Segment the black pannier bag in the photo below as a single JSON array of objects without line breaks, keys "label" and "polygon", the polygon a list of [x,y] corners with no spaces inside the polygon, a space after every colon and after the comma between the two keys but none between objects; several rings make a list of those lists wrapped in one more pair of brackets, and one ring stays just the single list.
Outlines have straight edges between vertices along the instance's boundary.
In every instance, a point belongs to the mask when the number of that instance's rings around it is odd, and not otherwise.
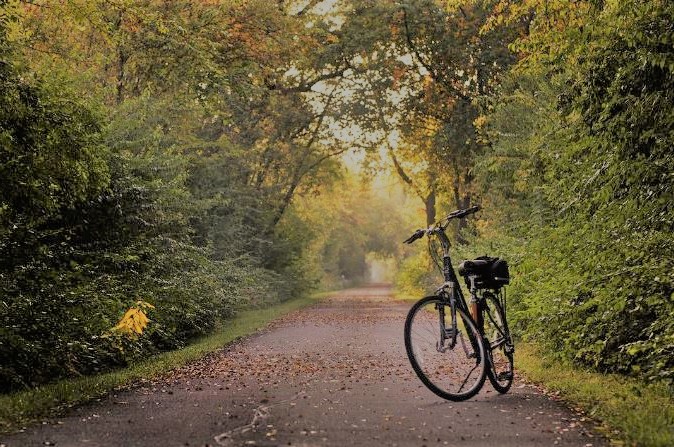
[{"label": "black pannier bag", "polygon": [[510,277],[507,262],[499,258],[495,257],[482,256],[472,260],[467,260],[460,262],[458,271],[460,275],[464,276],[467,284],[470,288],[470,276],[474,276],[475,287],[479,289],[497,289],[505,285],[509,284]]}]

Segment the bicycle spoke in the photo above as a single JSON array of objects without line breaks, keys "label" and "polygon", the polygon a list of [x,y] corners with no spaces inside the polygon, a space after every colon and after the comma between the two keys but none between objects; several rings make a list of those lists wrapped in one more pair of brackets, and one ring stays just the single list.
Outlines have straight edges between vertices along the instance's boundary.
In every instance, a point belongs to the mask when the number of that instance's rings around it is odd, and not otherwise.
[{"label": "bicycle spoke", "polygon": [[466,378],[460,386],[458,391],[461,392],[463,388],[467,382],[469,380],[472,373],[478,366],[478,364],[475,365],[475,366],[469,373],[466,377]]},{"label": "bicycle spoke", "polygon": [[[442,330],[443,324],[439,324],[441,312],[445,314],[445,324],[447,328],[454,328],[450,318],[452,314],[448,304],[437,299],[429,299],[414,306],[408,317],[405,334],[408,353],[416,372],[425,384],[437,394],[449,399],[461,400],[471,396],[477,392],[485,380],[486,366],[483,344],[479,343],[480,352],[476,354],[476,347],[472,341],[482,339],[470,319],[458,310],[456,314],[456,334],[457,342],[453,344],[443,342],[450,339]],[[445,306],[441,311],[437,306]]]}]

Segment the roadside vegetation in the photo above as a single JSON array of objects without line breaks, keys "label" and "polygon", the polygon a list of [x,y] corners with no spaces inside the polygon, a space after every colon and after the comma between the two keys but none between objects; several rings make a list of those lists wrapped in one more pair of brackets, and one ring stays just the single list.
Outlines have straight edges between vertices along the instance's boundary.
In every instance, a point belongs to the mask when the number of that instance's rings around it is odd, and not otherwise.
[{"label": "roadside vegetation", "polygon": [[[674,217],[673,90],[674,85],[673,6],[668,2],[553,2],[523,2],[521,8],[501,3],[503,15],[485,17],[478,27],[488,35],[503,24],[526,23],[527,32],[516,37],[509,46],[518,59],[509,69],[502,72],[492,94],[475,98],[485,103],[473,122],[473,135],[483,142],[482,154],[471,163],[470,199],[485,208],[473,228],[458,229],[457,242],[457,259],[489,254],[508,259],[514,279],[509,289],[509,314],[515,333],[524,340],[536,342],[546,354],[598,372],[623,374],[673,389],[674,289]],[[407,292],[432,283],[426,254],[419,253],[404,260],[398,288]]]},{"label": "roadside vegetation", "polygon": [[509,316],[516,335],[556,361],[601,374],[617,374],[670,393],[674,391],[674,61],[674,3],[663,0],[520,0],[432,0],[146,1],[71,0],[59,2],[0,0],[0,359],[0,393],[21,392],[62,379],[102,374],[184,346],[213,332],[239,309],[282,302],[320,288],[344,287],[368,279],[373,258],[396,269],[400,293],[420,294],[435,282],[427,255],[417,247],[403,249],[399,243],[411,229],[432,223],[445,212],[479,203],[484,210],[476,218],[461,220],[452,230],[457,259],[487,254],[507,258],[514,279],[509,289]]},{"label": "roadside vegetation", "polygon": [[0,433],[16,430],[27,424],[60,415],[69,408],[105,396],[113,390],[148,381],[201,358],[208,354],[219,350],[238,339],[263,328],[272,321],[288,313],[315,303],[328,294],[320,293],[261,308],[244,311],[218,325],[210,335],[197,339],[185,347],[131,363],[125,368],[95,375],[66,379],[27,390],[0,396]]},{"label": "roadside vegetation", "polygon": [[600,421],[596,429],[611,440],[613,445],[666,447],[674,444],[674,405],[671,398],[671,390],[660,382],[646,385],[643,381],[615,374],[603,374],[575,367],[571,364],[549,356],[530,343],[521,343],[517,346],[516,365],[517,370],[532,382],[543,385],[546,392],[556,399],[560,399],[587,418],[587,422]]},{"label": "roadside vegetation", "polygon": [[[333,284],[349,285],[365,278],[369,239],[357,227],[373,226],[373,215],[353,219],[354,211],[320,200],[331,196],[330,189],[347,175],[337,157],[350,147],[323,141],[331,114],[329,95],[310,92],[318,80],[307,78],[310,64],[318,64],[326,30],[307,28],[305,16],[280,10],[271,2],[140,2],[72,1],[52,3],[2,0],[0,4],[0,359],[0,392],[16,392],[64,378],[94,374],[129,365],[157,353],[181,348],[210,333],[238,309],[281,302]],[[365,210],[374,199],[355,186],[342,194],[353,196],[351,206]],[[295,76],[285,76],[292,67],[304,69]],[[300,199],[312,205],[293,206]]]}]

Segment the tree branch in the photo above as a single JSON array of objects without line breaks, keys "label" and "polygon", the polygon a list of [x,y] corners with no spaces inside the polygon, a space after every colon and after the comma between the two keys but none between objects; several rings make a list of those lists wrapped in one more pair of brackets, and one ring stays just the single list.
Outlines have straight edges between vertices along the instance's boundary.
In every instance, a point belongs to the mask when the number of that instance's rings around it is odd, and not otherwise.
[{"label": "tree branch", "polygon": [[319,75],[314,78],[307,81],[304,81],[299,85],[292,87],[283,87],[268,80],[265,81],[267,88],[272,91],[276,90],[285,93],[302,93],[311,91],[314,86],[320,82],[332,79],[339,78],[343,76],[348,67],[344,67],[336,71]]},{"label": "tree branch", "polygon": [[304,16],[307,13],[317,5],[322,0],[310,0],[307,5],[300,10],[296,15],[298,17]]},{"label": "tree branch", "polygon": [[391,146],[387,140],[387,145],[389,154],[392,160],[397,173],[402,180],[413,189],[416,194],[420,197],[422,201],[426,202],[426,197],[404,170],[402,166],[398,160]]},{"label": "tree branch", "polygon": [[326,154],[318,159],[318,160],[310,165],[306,170],[306,172],[309,172],[315,169],[321,164],[325,161],[338,155],[340,155],[349,150],[348,146],[339,149],[330,153]]},{"label": "tree branch", "polygon": [[468,20],[468,17],[464,10],[462,5],[459,5],[458,7],[462,15],[465,20]]},{"label": "tree branch", "polygon": [[436,82],[440,81],[439,77],[434,71],[423,59],[420,53],[414,44],[412,38],[409,26],[408,20],[407,9],[403,5],[402,9],[403,13],[403,18],[406,40],[408,46],[415,56],[416,59],[431,76]]},{"label": "tree branch", "polygon": [[[439,74],[434,71],[430,65],[422,58],[420,53],[414,44],[410,30],[408,20],[407,10],[403,5],[402,9],[403,13],[403,19],[406,38],[407,45],[414,55],[416,60],[420,63],[423,68],[428,72],[434,81],[442,85],[444,80]],[[453,87],[452,86],[453,93],[460,98],[470,102],[471,98],[463,93],[459,90]]]},{"label": "tree branch", "polygon": [[[318,121],[309,140],[304,145],[304,151],[297,166],[295,173],[292,176],[291,182],[272,221],[271,230],[277,225],[291,202],[295,192],[303,177],[313,169],[319,166],[326,158],[319,159],[319,162],[311,165],[306,169],[304,165],[311,152],[311,147],[316,140],[320,131],[321,127],[338,86],[338,85],[332,89],[323,109],[318,117]],[[332,156],[337,155],[335,152]]]}]

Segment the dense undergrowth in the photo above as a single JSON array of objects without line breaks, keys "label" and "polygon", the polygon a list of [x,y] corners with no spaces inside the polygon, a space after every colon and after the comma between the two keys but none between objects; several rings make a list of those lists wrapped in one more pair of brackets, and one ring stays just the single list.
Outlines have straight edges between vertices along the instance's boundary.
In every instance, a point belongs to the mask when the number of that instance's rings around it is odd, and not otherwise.
[{"label": "dense undergrowth", "polygon": [[[513,45],[527,54],[517,66],[505,75],[498,93],[492,97],[480,127],[492,145],[474,169],[483,208],[472,233],[465,235],[470,244],[456,246],[456,260],[487,254],[508,259],[513,279],[508,291],[510,316],[516,336],[537,342],[549,354],[598,371],[624,374],[673,386],[674,380],[674,239],[674,57],[672,20],[674,7],[668,2],[607,2],[601,6],[578,5],[596,17],[587,29],[568,28],[561,34],[541,22]],[[405,260],[398,287],[409,293],[415,284],[430,285],[425,252]],[[566,23],[583,22],[580,11],[564,11]]]},{"label": "dense undergrowth", "polygon": [[[276,46],[283,31],[302,28],[302,19],[273,14],[275,7],[262,1],[243,5],[226,2],[216,5],[187,2],[124,2],[110,6],[107,2],[71,1],[51,6],[4,0],[0,2],[0,354],[0,392],[18,391],[61,378],[99,373],[165,351],[182,347],[243,307],[264,306],[303,294],[318,283],[317,268],[305,262],[309,243],[304,222],[284,219],[294,196],[336,179],[337,165],[317,147],[307,142],[317,118],[298,92],[285,92],[259,86],[270,79],[267,64],[280,66],[287,58],[285,52],[301,44],[286,36],[288,45]],[[277,29],[263,39],[248,37],[261,25]],[[225,38],[219,33],[225,28],[238,31]]]},{"label": "dense undergrowth", "polygon": [[[263,228],[262,217],[225,214],[229,201],[216,196],[237,187],[232,178],[215,185],[204,171],[205,160],[182,155],[175,143],[151,138],[141,142],[129,135],[119,136],[114,124],[105,126],[105,119],[75,97],[67,97],[42,81],[22,81],[12,66],[0,65],[2,84],[0,126],[2,130],[2,197],[0,245],[0,282],[3,310],[0,314],[0,391],[20,389],[61,377],[98,372],[156,352],[183,346],[188,340],[211,331],[216,323],[245,303],[276,302],[302,290],[298,271],[294,273],[292,259],[263,258],[261,251],[249,245],[261,242],[236,238],[248,226]],[[152,303],[154,309],[148,312],[152,323],[142,337],[128,337],[110,330],[127,308],[139,301]],[[147,132],[149,125],[140,121],[135,129],[125,123],[124,132]],[[208,157],[209,168],[227,163],[219,154]],[[263,238],[264,243],[274,244],[273,232]],[[288,250],[301,251],[300,244]]]}]

